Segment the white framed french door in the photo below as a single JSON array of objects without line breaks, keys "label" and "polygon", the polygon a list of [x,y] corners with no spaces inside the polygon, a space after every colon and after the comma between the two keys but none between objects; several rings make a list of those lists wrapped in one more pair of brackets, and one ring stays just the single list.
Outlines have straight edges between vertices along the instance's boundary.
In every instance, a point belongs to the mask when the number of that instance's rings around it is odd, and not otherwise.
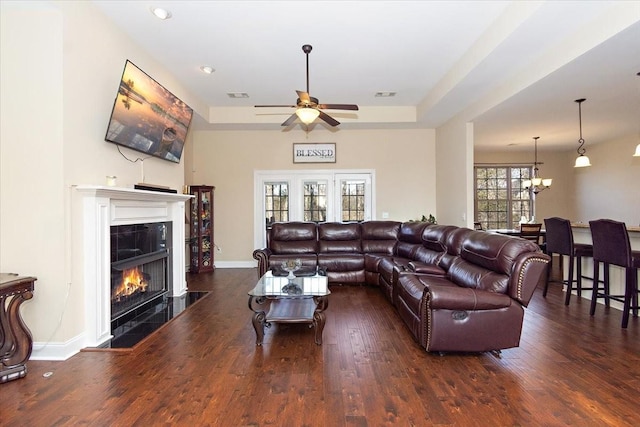
[{"label": "white framed french door", "polygon": [[301,171],[282,170],[278,171],[254,171],[254,247],[266,247],[266,231],[273,222],[299,221],[330,222],[362,221],[374,219],[375,205],[375,172],[371,170],[309,170]]}]

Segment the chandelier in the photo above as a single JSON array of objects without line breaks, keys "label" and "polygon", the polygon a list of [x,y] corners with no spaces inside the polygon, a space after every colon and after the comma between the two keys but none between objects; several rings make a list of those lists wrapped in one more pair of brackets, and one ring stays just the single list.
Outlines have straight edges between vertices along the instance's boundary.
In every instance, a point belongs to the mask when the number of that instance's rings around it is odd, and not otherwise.
[{"label": "chandelier", "polygon": [[583,147],[585,142],[582,135],[582,129],[581,108],[581,104],[587,99],[579,99],[575,100],[579,107],[579,121],[580,137],[578,141],[579,145],[577,151],[579,155],[575,161],[574,167],[578,168],[579,167],[587,167],[591,165],[589,158],[585,154],[587,150]]},{"label": "chandelier", "polygon": [[550,188],[552,183],[552,179],[548,178],[542,179],[544,178],[539,177],[539,172],[538,165],[543,163],[537,161],[537,142],[540,137],[533,137],[534,141],[535,151],[533,175],[531,180],[525,180],[523,183],[525,189],[530,190],[535,194],[539,193],[545,189]]}]

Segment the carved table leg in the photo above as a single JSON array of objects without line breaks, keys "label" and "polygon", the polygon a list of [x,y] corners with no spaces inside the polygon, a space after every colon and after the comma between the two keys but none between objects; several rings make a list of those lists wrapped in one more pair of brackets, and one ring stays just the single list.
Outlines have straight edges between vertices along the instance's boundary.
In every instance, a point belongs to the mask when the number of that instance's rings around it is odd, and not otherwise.
[{"label": "carved table leg", "polygon": [[314,297],[314,301],[316,302],[316,309],[314,313],[313,320],[313,325],[315,329],[315,342],[318,346],[322,344],[322,335],[324,327],[326,320],[326,316],[324,311],[328,306],[328,297]]},{"label": "carved table leg", "polygon": [[30,357],[32,350],[32,335],[20,316],[19,307],[23,302],[32,298],[33,282],[36,278],[28,278],[5,282],[2,286],[2,293],[0,299],[0,384],[15,379],[25,377],[27,372],[26,362]]},{"label": "carved table leg", "polygon": [[260,312],[255,312],[253,316],[252,322],[256,333],[256,345],[260,346],[263,342],[264,335],[265,319],[266,316],[263,310]]},{"label": "carved table leg", "polygon": [[248,303],[249,308],[254,312],[252,319],[252,323],[256,333],[256,345],[261,346],[263,342],[264,334],[264,330],[265,326],[270,326],[270,324],[266,322],[266,315],[264,310],[260,309],[255,309],[253,306],[254,301],[256,305],[262,305],[266,302],[266,298],[260,297],[250,296]]}]

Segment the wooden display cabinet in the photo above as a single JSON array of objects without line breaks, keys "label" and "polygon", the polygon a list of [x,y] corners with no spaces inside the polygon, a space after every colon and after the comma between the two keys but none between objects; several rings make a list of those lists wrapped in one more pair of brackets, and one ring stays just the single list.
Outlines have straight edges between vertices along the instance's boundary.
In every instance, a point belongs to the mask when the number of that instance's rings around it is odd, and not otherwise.
[{"label": "wooden display cabinet", "polygon": [[200,185],[190,186],[190,194],[196,196],[191,200],[190,215],[190,272],[197,273],[212,271],[214,270],[214,258],[215,248],[213,227],[214,221],[214,186]]}]

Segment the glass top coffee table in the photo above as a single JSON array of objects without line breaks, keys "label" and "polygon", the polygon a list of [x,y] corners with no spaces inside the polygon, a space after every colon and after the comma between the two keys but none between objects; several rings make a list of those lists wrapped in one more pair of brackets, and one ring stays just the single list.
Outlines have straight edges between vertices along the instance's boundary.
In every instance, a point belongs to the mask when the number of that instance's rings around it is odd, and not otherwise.
[{"label": "glass top coffee table", "polygon": [[322,345],[322,334],[326,319],[324,311],[328,306],[328,298],[329,292],[327,276],[316,275],[305,277],[284,277],[274,276],[271,271],[267,271],[260,279],[256,285],[249,293],[248,307],[254,312],[252,322],[257,335],[256,344],[262,345],[265,327],[270,327],[272,323],[310,323],[315,329],[315,341],[317,345]]}]

